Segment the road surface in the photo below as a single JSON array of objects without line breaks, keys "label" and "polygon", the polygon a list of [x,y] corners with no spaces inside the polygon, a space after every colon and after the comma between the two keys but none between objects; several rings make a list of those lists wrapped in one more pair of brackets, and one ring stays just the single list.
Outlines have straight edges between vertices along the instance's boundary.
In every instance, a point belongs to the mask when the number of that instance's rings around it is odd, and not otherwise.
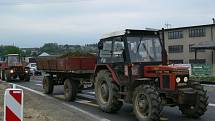
[{"label": "road surface", "polygon": [[[63,86],[55,86],[53,95],[50,96],[64,103],[68,106],[73,106],[84,111],[99,117],[101,117],[106,120],[115,121],[137,121],[134,114],[132,110],[132,106],[128,104],[125,104],[119,112],[114,114],[110,114],[102,112],[98,107],[95,100],[94,91],[92,90],[83,90],[82,93],[79,93],[77,98],[75,102],[65,102],[64,99]],[[207,112],[199,119],[190,119],[182,115],[180,111],[179,111],[177,107],[172,107],[174,108],[167,107],[162,111],[162,115],[168,119],[168,121],[215,121],[215,115],[214,117],[215,107],[215,86],[208,86],[204,85],[205,89],[207,89],[209,97],[209,104]],[[42,85],[42,77],[40,77],[42,76],[36,77],[29,82],[18,81],[14,81],[11,83],[15,83],[22,86],[29,88],[38,92],[43,92]]]}]

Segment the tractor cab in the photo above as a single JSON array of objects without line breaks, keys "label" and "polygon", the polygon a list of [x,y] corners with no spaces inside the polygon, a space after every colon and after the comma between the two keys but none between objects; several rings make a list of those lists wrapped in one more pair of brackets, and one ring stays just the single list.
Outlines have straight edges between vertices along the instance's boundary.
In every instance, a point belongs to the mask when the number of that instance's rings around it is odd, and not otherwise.
[{"label": "tractor cab", "polygon": [[157,66],[162,64],[165,63],[167,56],[165,49],[160,38],[160,36],[159,31],[141,30],[134,30],[126,29],[128,30],[118,32],[114,32],[103,36],[99,43],[98,44],[99,51],[98,64],[106,64],[110,66],[116,73],[117,77],[119,77],[118,80],[122,80],[124,81],[126,80],[131,82],[134,80],[140,80],[143,78],[148,76],[149,75],[144,75],[144,71],[146,66]]},{"label": "tractor cab", "polygon": [[6,61],[8,65],[8,67],[19,66],[23,65],[22,64],[21,59],[19,54],[8,54],[6,57]]},{"label": "tractor cab", "polygon": [[158,31],[137,30],[124,30],[126,31],[114,32],[103,36],[103,37],[99,43],[100,56],[99,57],[99,63],[113,63],[120,62],[133,64],[138,63],[152,63],[150,62],[157,63],[161,63],[162,61],[162,56],[161,51],[162,49]]}]

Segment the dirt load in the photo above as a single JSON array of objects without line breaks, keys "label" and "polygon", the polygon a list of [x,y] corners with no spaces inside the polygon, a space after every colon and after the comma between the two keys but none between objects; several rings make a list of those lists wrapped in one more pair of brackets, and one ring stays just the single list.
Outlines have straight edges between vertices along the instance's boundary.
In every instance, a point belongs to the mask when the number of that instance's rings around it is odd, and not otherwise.
[{"label": "dirt load", "polygon": [[59,57],[62,57],[60,58],[69,57],[95,57],[96,55],[97,54],[92,54],[87,52],[83,52],[77,51],[75,52],[70,52],[65,54]]}]

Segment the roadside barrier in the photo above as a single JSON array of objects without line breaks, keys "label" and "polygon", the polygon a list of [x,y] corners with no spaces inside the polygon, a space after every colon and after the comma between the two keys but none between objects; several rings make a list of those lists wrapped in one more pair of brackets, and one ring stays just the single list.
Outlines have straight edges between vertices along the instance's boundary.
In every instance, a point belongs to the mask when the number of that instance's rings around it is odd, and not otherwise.
[{"label": "roadside barrier", "polygon": [[23,121],[23,90],[21,89],[16,89],[15,85],[13,85],[13,88],[10,88],[6,89],[4,97],[4,121]]}]

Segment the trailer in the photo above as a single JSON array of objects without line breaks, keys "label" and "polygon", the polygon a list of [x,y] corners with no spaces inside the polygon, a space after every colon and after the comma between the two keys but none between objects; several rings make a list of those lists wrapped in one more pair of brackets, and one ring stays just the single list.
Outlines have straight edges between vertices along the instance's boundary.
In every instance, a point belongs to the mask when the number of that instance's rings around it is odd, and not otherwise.
[{"label": "trailer", "polygon": [[78,56],[80,57],[72,56],[50,56],[40,57],[36,59],[38,70],[42,70],[45,74],[43,81],[43,83],[44,93],[48,94],[52,94],[55,85],[64,85],[64,90],[65,100],[70,101],[74,100],[78,91],[81,91],[85,84],[90,85],[92,85],[92,78],[94,73],[94,69],[96,64],[96,56],[90,55],[92,56]]}]

